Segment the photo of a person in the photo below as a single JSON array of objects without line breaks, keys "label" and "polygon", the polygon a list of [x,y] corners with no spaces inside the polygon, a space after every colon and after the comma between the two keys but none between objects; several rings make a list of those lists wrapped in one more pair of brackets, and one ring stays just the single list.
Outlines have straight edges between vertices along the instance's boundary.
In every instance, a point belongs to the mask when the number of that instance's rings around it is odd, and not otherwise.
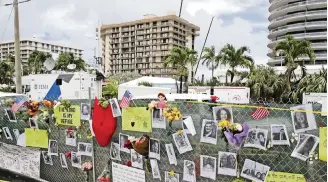
[{"label": "photo of a person", "polygon": [[92,152],[93,148],[91,143],[88,143],[78,142],[78,155],[81,156],[92,156]]},{"label": "photo of a person", "polygon": [[[313,152],[317,146],[319,142],[319,138],[313,135],[307,134],[300,134],[299,137],[298,143],[293,152],[291,156],[294,157],[298,158],[304,161],[306,161],[310,156],[311,152]],[[300,136],[301,135],[303,136]]]},{"label": "photo of a person", "polygon": [[44,163],[48,165],[53,165],[52,158],[50,154],[49,156],[47,151],[43,151],[41,152],[44,160]]},{"label": "photo of a person", "polygon": [[149,157],[151,158],[155,158],[159,160],[160,160],[160,141],[156,139],[150,138],[149,147],[149,152],[150,150]]},{"label": "photo of a person", "polygon": [[306,105],[301,105],[293,107],[290,108],[291,112],[291,115],[295,133],[298,133],[311,130],[317,129],[317,125],[314,114],[313,113],[312,104],[304,104]]},{"label": "photo of a person", "polygon": [[202,125],[201,138],[201,142],[214,144],[215,146],[217,143],[217,126],[215,122],[213,121],[204,119]]},{"label": "photo of a person", "polygon": [[218,163],[218,174],[224,175],[235,176],[237,175],[237,168],[236,164],[237,158],[236,160],[237,156],[236,153],[225,152],[221,152],[220,150],[219,154]]},{"label": "photo of a person", "polygon": [[232,108],[230,107],[225,107],[220,106],[216,107],[213,107],[213,116],[215,121],[218,122],[223,121],[221,120],[226,120],[232,123],[233,123],[233,121]]},{"label": "photo of a person", "polygon": [[66,134],[66,139],[65,141],[66,145],[72,146],[76,146],[76,131],[74,130],[65,130]]},{"label": "photo of a person", "polygon": [[249,159],[246,159],[242,168],[241,177],[245,178],[252,181],[259,182],[264,182],[266,177],[266,173],[270,170],[270,167],[257,162],[253,161]]},{"label": "photo of a person", "polygon": [[130,153],[130,149],[124,147],[125,144],[128,139],[129,136],[121,133],[119,135],[119,139],[120,151],[128,153]]},{"label": "photo of a person", "polygon": [[72,166],[77,168],[81,168],[81,156],[79,155],[75,152],[71,152],[71,158]]},{"label": "photo of a person", "polygon": [[91,109],[90,104],[85,103],[81,103],[81,120],[89,120],[90,118]]},{"label": "photo of a person", "polygon": [[266,141],[265,134],[262,132],[258,132],[257,135],[257,140],[256,140],[258,145],[260,145],[264,147],[266,143]]},{"label": "photo of a person", "polygon": [[57,141],[55,140],[49,140],[48,153],[48,155],[53,155],[58,156],[58,148]]},{"label": "photo of a person", "polygon": [[29,118],[30,128],[33,128],[38,129],[38,126],[36,118]]},{"label": "photo of a person", "polygon": [[184,133],[179,134],[178,132],[173,134],[172,134],[174,142],[180,154],[182,154],[189,151],[193,150],[191,145],[190,144],[189,140],[186,134]]},{"label": "photo of a person", "polygon": [[152,111],[152,128],[157,128],[166,129],[166,122],[164,116],[162,119],[160,113],[160,109],[156,108],[153,108]]},{"label": "photo of a person", "polygon": [[152,171],[153,178],[156,179],[161,179],[161,177],[157,161],[156,159],[150,159],[150,163]]},{"label": "photo of a person", "polygon": [[184,161],[183,177],[183,181],[185,181],[194,182],[196,177],[195,170],[195,165],[193,161],[185,160]]},{"label": "photo of a person", "polygon": [[177,165],[177,160],[174,152],[173,145],[172,143],[168,144],[165,144],[166,149],[168,158],[169,159],[169,163],[172,164]]},{"label": "photo of a person", "polygon": [[131,160],[132,166],[138,168],[143,169],[143,156],[137,153],[135,150],[131,149],[130,152],[131,150]]},{"label": "photo of a person", "polygon": [[64,153],[60,153],[60,160],[62,168],[68,168],[68,167],[65,154]]},{"label": "photo of a person", "polygon": [[111,99],[109,100],[112,110],[113,116],[116,117],[121,116],[121,112],[116,98]]},{"label": "photo of a person", "polygon": [[274,145],[290,145],[289,139],[287,131],[286,126],[282,124],[272,124],[270,125],[271,131],[271,144]]},{"label": "photo of a person", "polygon": [[213,180],[215,180],[216,176],[216,158],[208,156],[202,155],[200,157],[200,176],[207,178],[209,178]]},{"label": "photo of a person", "polygon": [[111,145],[110,152],[111,158],[112,160],[116,160],[121,161],[120,153],[119,144],[115,143],[112,142]]},{"label": "photo of a person", "polygon": [[246,141],[244,145],[244,147],[252,147],[264,150],[267,150],[266,146],[268,133],[268,130],[260,129],[261,128],[258,128],[254,129],[250,129],[247,136]]},{"label": "photo of a person", "polygon": [[6,113],[7,117],[10,122],[17,122],[16,116],[14,112],[10,109],[6,109]]}]

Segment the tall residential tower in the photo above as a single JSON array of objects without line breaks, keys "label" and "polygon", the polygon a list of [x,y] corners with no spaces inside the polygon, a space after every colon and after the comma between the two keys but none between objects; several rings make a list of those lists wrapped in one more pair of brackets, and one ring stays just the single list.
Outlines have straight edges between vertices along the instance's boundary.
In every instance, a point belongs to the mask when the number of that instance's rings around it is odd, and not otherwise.
[{"label": "tall residential tower", "polygon": [[[291,35],[296,39],[301,40],[305,39],[311,42],[316,55],[315,64],[327,64],[327,0],[269,0],[271,4],[269,8],[270,15],[269,18],[270,23],[268,29],[269,27],[269,33],[268,37],[270,40],[268,47],[270,50],[268,54],[270,58],[268,65],[273,66],[284,66],[285,64],[282,57],[273,51],[276,43],[285,39],[287,34]],[[310,64],[308,58],[305,58],[304,64],[306,65]]]},{"label": "tall residential tower", "polygon": [[105,75],[113,75],[118,73],[133,72],[148,76],[146,75],[169,77],[174,74],[170,68],[167,69],[163,68],[164,57],[169,53],[170,49],[174,46],[186,46],[193,49],[195,38],[198,34],[197,33],[200,29],[199,27],[175,15],[172,14],[165,16],[145,15],[144,19],[128,22],[116,24],[104,25],[100,26],[100,48],[101,56],[103,59],[103,68]]}]

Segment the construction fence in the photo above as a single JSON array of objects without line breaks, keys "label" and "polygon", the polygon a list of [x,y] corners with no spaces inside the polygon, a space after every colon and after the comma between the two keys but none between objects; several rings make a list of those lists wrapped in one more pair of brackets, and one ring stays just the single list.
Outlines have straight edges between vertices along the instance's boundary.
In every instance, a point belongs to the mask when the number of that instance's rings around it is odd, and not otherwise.
[{"label": "construction fence", "polygon": [[[167,135],[167,130],[153,128],[151,133],[146,133],[127,131],[122,131],[121,117],[117,117],[117,128],[115,134],[112,139],[112,142],[119,143],[119,134],[122,133],[132,136],[139,137],[145,134],[160,140],[160,159],[158,162],[161,178],[164,182],[164,171],[173,171],[179,174],[182,182],[184,160],[194,161],[196,165],[196,171],[197,181],[215,181],[199,176],[199,167],[200,155],[206,155],[218,158],[218,151],[230,151],[229,147],[218,133],[218,141],[216,145],[204,143],[200,143],[200,136],[203,119],[213,120],[212,106],[206,103],[195,103],[182,100],[171,104],[179,108],[183,115],[192,117],[197,134],[194,136],[188,135],[193,150],[180,155],[175,147],[175,153],[177,160],[177,165],[170,165],[166,151],[165,144],[171,143],[174,145],[173,137]],[[303,174],[308,182],[324,182],[327,178],[327,163],[319,160],[314,160],[312,164],[308,162],[300,160],[290,156],[297,143],[296,141],[289,146],[274,146],[266,150],[262,150],[251,148],[243,148],[237,152],[238,168],[240,172],[246,158],[271,167],[270,170],[274,171]],[[270,124],[285,124],[288,131],[289,139],[294,131],[291,116],[289,108],[301,104],[281,103],[267,103],[270,108],[281,108],[280,110],[270,109],[270,115],[262,120],[254,120],[250,115],[255,108],[233,106],[232,112],[234,123],[241,123],[247,122],[250,128],[259,128],[269,130],[270,134]],[[40,178],[47,181],[56,182],[77,182],[86,181],[86,174],[80,169],[71,166],[71,162],[67,159],[68,165],[67,169],[61,167],[59,156],[52,156],[53,165],[45,165],[41,154],[40,169]],[[77,129],[77,142],[85,142],[92,143],[94,151],[94,167],[95,173],[90,172],[88,181],[96,181],[106,167],[111,171],[110,146],[100,147],[94,139],[88,139],[88,135],[90,134],[88,122],[82,122],[82,126]],[[39,129],[44,129],[49,131],[49,139],[58,141],[59,153],[65,153],[71,151],[77,151],[77,147],[69,146],[65,144],[65,130],[69,127],[56,126],[54,120],[49,123],[43,122],[38,123]],[[9,122],[5,110],[11,108],[5,104],[7,98],[1,98],[1,117],[0,128],[9,127],[10,131],[17,128],[21,134],[25,129],[31,127],[27,121],[19,121],[19,115],[17,118],[18,122]],[[130,107],[146,107],[152,101],[150,100],[135,100],[130,103]],[[315,114],[317,126],[327,126],[327,117],[320,114]],[[223,175],[216,175],[216,181],[228,182],[237,178]],[[131,159],[130,154],[121,152],[121,162],[114,161],[123,164]],[[153,178],[151,171],[149,171],[144,167],[146,174],[146,182],[159,181]],[[71,100],[72,105],[79,105],[82,103],[93,103],[93,100]],[[0,142],[16,145],[15,139],[7,141],[6,137],[1,137]],[[313,111],[321,111],[321,104],[313,105]],[[92,161],[92,157],[82,156],[82,161]],[[307,133],[319,136],[319,129]],[[258,106],[261,102],[253,102],[250,106]],[[318,153],[318,146],[315,152]]]}]

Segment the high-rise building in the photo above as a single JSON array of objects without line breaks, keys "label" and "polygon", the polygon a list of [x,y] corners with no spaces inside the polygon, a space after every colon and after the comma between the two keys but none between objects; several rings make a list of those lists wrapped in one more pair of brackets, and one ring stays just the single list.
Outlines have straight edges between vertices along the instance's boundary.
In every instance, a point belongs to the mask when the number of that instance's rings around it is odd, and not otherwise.
[{"label": "high-rise building", "polygon": [[100,38],[99,40],[101,56],[103,61],[103,70],[106,75],[113,75],[118,73],[131,72],[135,72],[139,74],[147,76],[149,75],[156,76],[169,77],[173,75],[172,69],[163,67],[164,58],[173,46],[186,46],[192,49],[194,48],[195,37],[198,36],[199,27],[173,14],[165,16],[145,15],[144,19],[123,23],[106,25],[102,25],[97,31],[100,29]]},{"label": "high-rise building", "polygon": [[[23,63],[28,61],[29,56],[34,50],[38,51],[53,54],[59,54],[65,52],[74,53],[72,54],[76,57],[82,57],[82,54],[83,50],[76,48],[71,47],[63,46],[34,39],[22,39],[20,42],[21,59]],[[4,60],[8,55],[13,55],[14,57],[15,48],[14,41],[9,41],[7,42],[0,42],[0,61]]]},{"label": "high-rise building", "polygon": [[[287,34],[292,35],[295,39],[302,40],[307,40],[312,43],[312,47],[316,55],[315,64],[327,64],[327,0],[269,0],[271,4],[269,8],[270,14],[269,18],[270,23],[268,29],[269,27],[269,33],[268,37],[270,40],[268,47],[270,50],[268,54],[270,58],[268,65],[273,66],[284,66],[283,55],[279,55],[279,53],[274,53],[274,48],[277,42],[281,41],[285,39]],[[305,65],[309,65],[310,63],[308,58],[304,57],[304,61]]]}]

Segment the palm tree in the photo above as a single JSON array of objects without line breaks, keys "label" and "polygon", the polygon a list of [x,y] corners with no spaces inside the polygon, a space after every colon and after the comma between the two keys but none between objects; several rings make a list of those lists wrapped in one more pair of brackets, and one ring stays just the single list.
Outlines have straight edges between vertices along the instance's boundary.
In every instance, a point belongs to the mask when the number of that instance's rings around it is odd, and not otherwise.
[{"label": "palm tree", "polygon": [[188,64],[192,63],[190,62],[194,63],[194,59],[192,55],[195,55],[196,53],[195,51],[190,49],[186,47],[181,48],[177,47],[173,47],[168,55],[165,56],[165,60],[163,66],[165,67],[163,68],[171,67],[176,69],[176,75],[179,76],[180,84],[179,94],[180,93],[182,93],[183,77],[185,77],[185,79],[188,75]]},{"label": "palm tree", "polygon": [[[227,44],[227,45],[223,47],[219,54],[221,62],[224,65],[228,65],[229,67],[228,71],[227,69],[226,78],[229,74],[231,78],[230,81],[232,84],[235,75],[237,74],[236,67],[249,68],[251,73],[254,66],[254,61],[252,57],[245,54],[250,52],[249,48],[245,46],[243,46],[238,49],[236,49],[233,45],[229,44]],[[227,78],[226,81],[227,83]]]},{"label": "palm tree", "polygon": [[13,79],[15,72],[14,66],[14,62],[9,56],[8,58],[0,62],[0,84],[5,84],[9,85],[14,83]]},{"label": "palm tree", "polygon": [[28,60],[28,65],[27,65],[29,75],[30,74],[35,74],[42,73],[43,67],[44,67],[43,65],[45,61],[47,58],[51,58],[53,56],[49,53],[48,53],[37,51],[33,51],[29,57]]},{"label": "palm tree", "polygon": [[204,54],[201,59],[203,59],[202,65],[204,65],[205,64],[207,68],[209,68],[212,72],[212,80],[214,77],[214,70],[218,68],[220,59],[220,57],[219,55],[215,55],[215,47],[213,46],[209,47],[205,47],[203,52]]},{"label": "palm tree", "polygon": [[76,57],[71,53],[61,53],[59,56],[55,66],[55,70],[68,70],[67,67],[67,66],[71,64],[75,64],[76,66],[75,70],[78,71],[82,70],[85,71],[86,71],[86,64],[84,60],[82,58]]},{"label": "palm tree", "polygon": [[247,77],[246,87],[250,87],[251,91],[251,96],[255,99],[261,98],[266,99],[274,98],[279,100],[281,95],[284,91],[284,87],[285,83],[282,75],[277,75],[276,71],[273,68],[261,65],[257,65],[254,69]]},{"label": "palm tree", "polygon": [[291,86],[291,81],[292,75],[295,69],[300,65],[296,62],[299,62],[305,56],[309,57],[310,61],[310,62],[314,62],[315,56],[313,49],[311,47],[311,42],[310,42],[306,40],[298,40],[294,39],[291,35],[287,35],[286,39],[278,43],[275,48],[275,52],[280,52],[285,56],[284,59],[285,64],[287,69],[285,73],[286,77],[286,89],[287,93],[292,91]]}]

